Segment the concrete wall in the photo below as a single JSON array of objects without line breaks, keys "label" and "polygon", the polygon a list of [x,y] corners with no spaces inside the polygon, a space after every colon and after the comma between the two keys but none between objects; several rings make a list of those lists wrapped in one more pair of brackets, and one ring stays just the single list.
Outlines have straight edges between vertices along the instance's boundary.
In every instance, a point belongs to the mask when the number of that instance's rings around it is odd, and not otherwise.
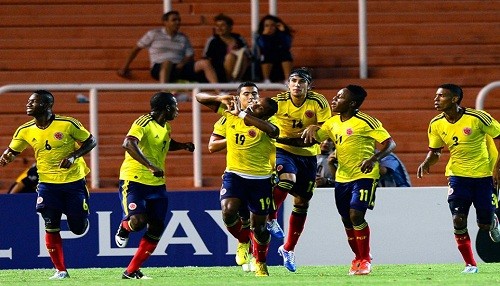
[{"label": "concrete wall", "polygon": [[[448,263],[459,263],[463,261],[455,243],[451,216],[447,202],[447,187],[423,187],[419,188],[377,188],[375,207],[373,211],[368,211],[366,217],[371,230],[371,253],[373,257],[373,263],[380,264]],[[305,229],[295,250],[297,265],[330,265],[349,264],[354,256],[347,243],[346,235],[334,202],[333,189],[327,188],[316,189],[311,203]],[[471,207],[468,224],[469,232],[474,246],[478,230],[476,222],[475,209]],[[292,205],[290,195],[284,205],[284,227],[288,228],[288,219]],[[476,261],[481,261],[474,247]]]}]

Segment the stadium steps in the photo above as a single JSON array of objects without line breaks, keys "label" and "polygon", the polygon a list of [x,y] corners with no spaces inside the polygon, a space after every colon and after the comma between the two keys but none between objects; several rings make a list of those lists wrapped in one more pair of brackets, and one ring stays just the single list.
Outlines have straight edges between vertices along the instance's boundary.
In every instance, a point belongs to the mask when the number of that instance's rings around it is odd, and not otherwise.
[{"label": "stadium steps", "polygon": [[[359,79],[358,26],[358,1],[333,1],[278,1],[278,14],[295,30],[293,46],[294,65],[313,67],[315,89],[325,95],[329,101],[344,86],[350,83],[364,85],[369,95],[361,109],[381,120],[397,142],[397,153],[408,169],[415,186],[445,185],[444,171],[445,157],[431,169],[432,173],[420,181],[415,178],[416,169],[427,153],[427,140],[426,129],[429,121],[436,113],[433,109],[433,96],[438,85],[449,81],[464,86],[464,105],[473,107],[476,94],[483,86],[500,77],[498,35],[500,31],[498,16],[500,1],[437,1],[429,0],[413,1],[395,0],[367,1],[368,19],[368,79]],[[150,0],[115,0],[95,1],[69,0],[48,2],[41,0],[4,0],[0,5],[0,15],[4,21],[0,25],[0,85],[19,83],[152,83],[149,73],[149,59],[146,51],[141,52],[132,65],[134,79],[126,81],[115,74],[137,41],[147,30],[159,26],[163,7],[161,2]],[[103,190],[114,190],[123,154],[121,143],[131,123],[138,115],[147,112],[151,91],[121,92],[99,92],[99,116],[102,186]],[[235,19],[234,31],[240,33],[250,42],[250,4],[244,1],[191,0],[173,3],[173,8],[181,12],[182,26],[181,31],[189,35],[195,50],[196,59],[200,57],[206,40],[211,34],[213,17],[222,11]],[[220,174],[224,168],[224,153],[208,154],[206,145],[214,122],[219,116],[202,107],[202,139],[204,182],[205,187],[216,188],[220,187]],[[8,143],[16,126],[30,119],[24,113],[28,93],[9,93],[2,96],[2,127],[0,131],[0,145],[3,149]],[[185,152],[172,152],[167,159],[179,168],[167,167],[167,182],[169,189],[190,189],[193,185],[191,161],[192,155]],[[77,117],[88,127],[88,104],[76,103],[76,92],[54,92],[56,99],[54,110],[58,113]],[[14,162],[0,173],[0,191],[6,189],[17,175],[33,161],[33,153],[27,150]],[[173,122],[174,138],[180,141],[189,141],[191,137],[191,103],[180,103],[180,117]],[[495,118],[500,118],[500,100],[486,100],[485,107]],[[268,5],[260,5],[260,16],[267,13]],[[500,97],[500,90],[495,90],[489,97]],[[264,96],[270,96],[276,92],[263,91]]]}]

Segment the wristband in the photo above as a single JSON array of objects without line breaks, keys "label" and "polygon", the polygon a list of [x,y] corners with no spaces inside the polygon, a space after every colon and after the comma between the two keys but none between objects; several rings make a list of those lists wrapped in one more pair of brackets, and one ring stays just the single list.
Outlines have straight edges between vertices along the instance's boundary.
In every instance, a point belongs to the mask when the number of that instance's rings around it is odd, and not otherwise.
[{"label": "wristband", "polygon": [[238,115],[239,118],[244,119],[247,114],[245,111],[240,111]]}]

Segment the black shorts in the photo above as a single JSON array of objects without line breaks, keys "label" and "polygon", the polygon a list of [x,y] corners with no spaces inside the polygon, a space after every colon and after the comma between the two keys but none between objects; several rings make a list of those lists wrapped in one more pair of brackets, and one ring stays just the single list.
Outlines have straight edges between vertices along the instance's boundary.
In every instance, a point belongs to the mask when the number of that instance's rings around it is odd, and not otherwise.
[{"label": "black shorts", "polygon": [[[183,66],[181,70],[177,70],[175,64],[173,65],[171,75],[170,73],[169,82],[175,82],[184,80],[186,81],[203,82],[207,82],[206,78],[202,72],[198,73],[194,72],[194,63],[196,62],[192,61],[187,63]],[[161,67],[161,63],[155,63],[150,71],[151,76],[155,79],[159,81],[159,76]]]}]

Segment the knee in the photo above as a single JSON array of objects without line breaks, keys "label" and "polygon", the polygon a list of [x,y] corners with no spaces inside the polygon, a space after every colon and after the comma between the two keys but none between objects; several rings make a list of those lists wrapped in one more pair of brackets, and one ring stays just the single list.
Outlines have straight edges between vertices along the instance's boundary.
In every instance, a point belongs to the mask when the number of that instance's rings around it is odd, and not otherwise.
[{"label": "knee", "polygon": [[458,214],[453,216],[453,224],[455,229],[461,229],[467,227],[467,216],[466,216],[462,214]]},{"label": "knee", "polygon": [[145,228],[148,222],[147,221],[147,215],[143,214],[138,214],[130,216],[129,223],[131,228],[135,231],[139,231]]},{"label": "knee", "polygon": [[148,226],[147,233],[149,233],[152,237],[156,237],[160,238],[163,233],[165,228],[165,225],[163,221],[159,221],[154,220],[156,221],[151,221]]},{"label": "knee", "polygon": [[77,235],[79,235],[84,234],[87,230],[89,226],[89,221],[87,218],[83,218],[69,219],[68,217],[68,222],[69,230],[73,233]]},{"label": "knee", "polygon": [[350,219],[353,225],[356,226],[363,224],[365,221],[365,217],[364,219],[365,213],[365,212],[360,211],[351,209],[350,213],[349,214]]},{"label": "knee", "polygon": [[233,217],[238,215],[240,209],[241,203],[238,199],[231,198],[227,199],[224,199],[221,204],[222,213],[224,217]]},{"label": "knee", "polygon": [[277,185],[278,189],[279,189],[288,193],[292,193],[292,191],[296,183],[294,179],[288,178],[284,179],[280,178],[278,183]]}]

